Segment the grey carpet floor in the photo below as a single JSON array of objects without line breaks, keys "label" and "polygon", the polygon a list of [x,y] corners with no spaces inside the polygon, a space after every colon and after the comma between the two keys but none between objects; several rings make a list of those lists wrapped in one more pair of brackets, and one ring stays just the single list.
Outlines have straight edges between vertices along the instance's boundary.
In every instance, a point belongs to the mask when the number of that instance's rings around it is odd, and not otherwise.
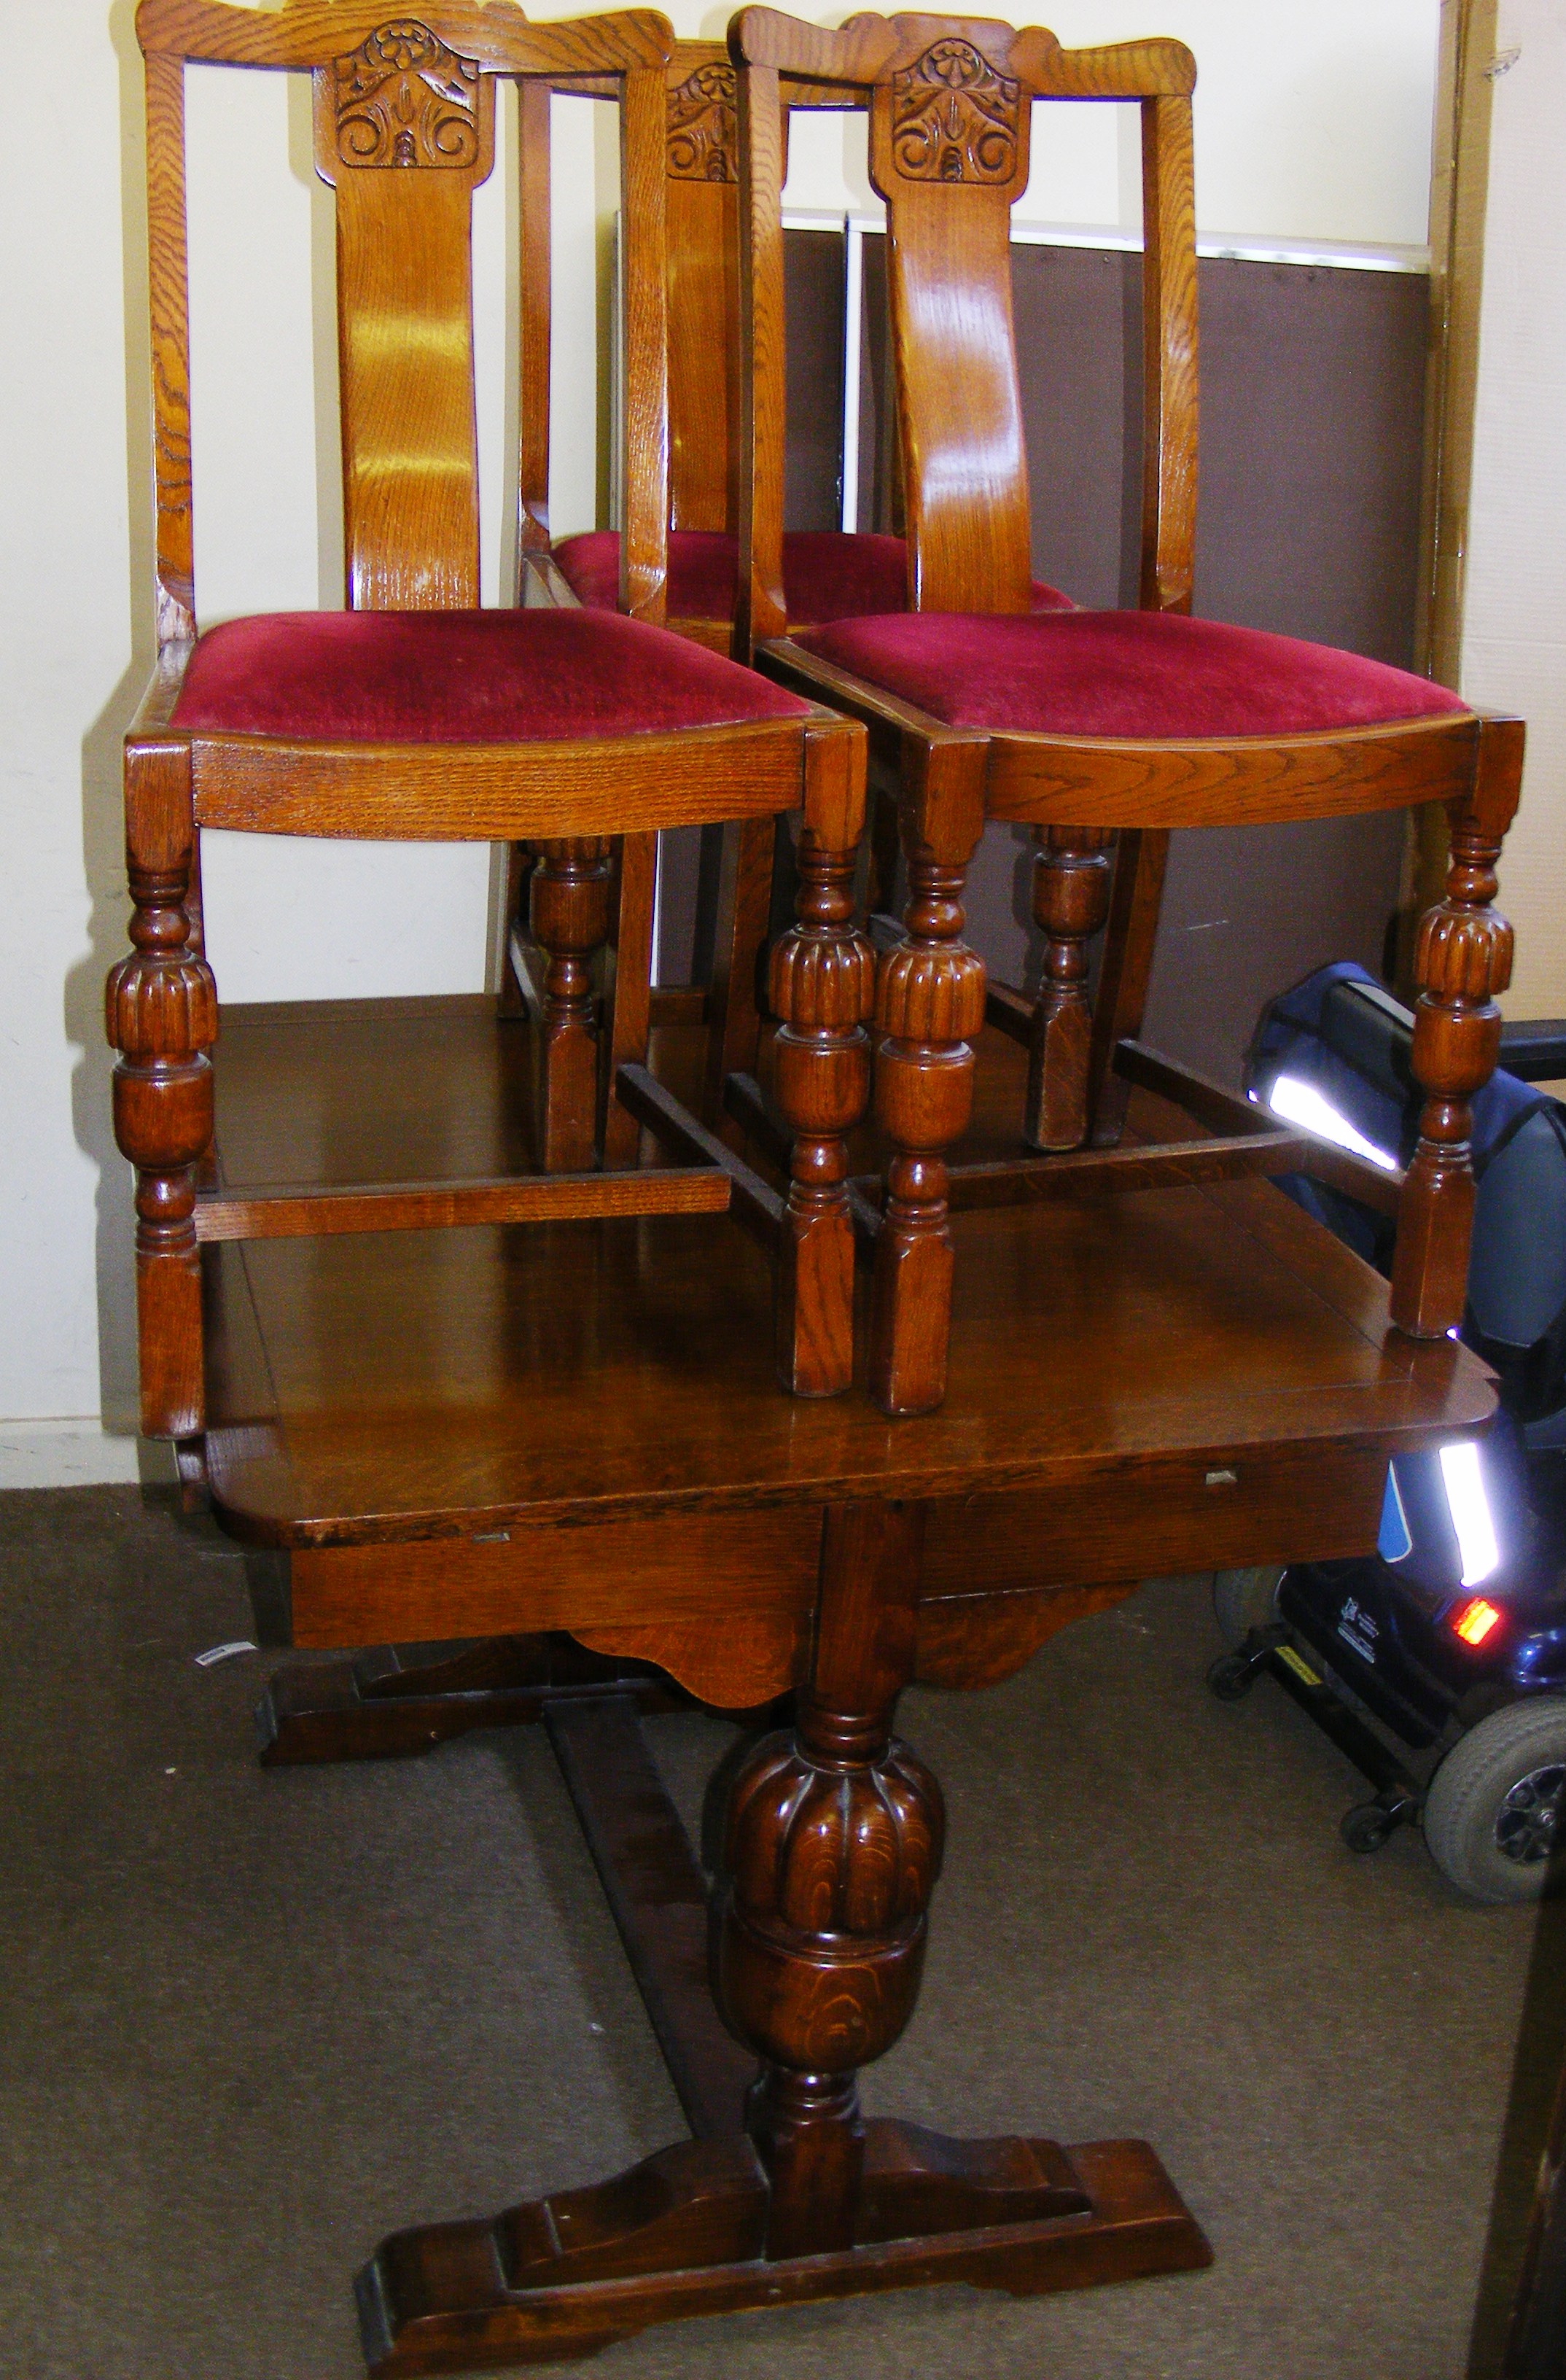
[{"label": "grey carpet floor", "polygon": [[[382,2232],[599,2178],[680,2134],[679,2119],[544,1739],[533,1729],[472,1738],[417,1762],[262,1773],[249,1715],[273,1654],[197,1669],[197,1650],[254,1631],[241,1560],[216,1534],[118,1488],[0,1497],[0,1894],[5,1959],[0,2115],[0,2368],[36,2380],[347,2380],[358,2371],[348,2283]],[[952,1823],[923,1998],[908,2037],[866,2081],[869,2108],[958,2130],[1150,2136],[1215,2245],[1210,2273],[1024,2303],[953,2288],[651,2332],[600,2359],[604,2380],[807,2380],[1050,2374],[1051,2379],[1462,2380],[1534,1925],[1529,1913],[1469,1907],[1443,1885],[1414,1836],[1357,1862],[1336,1834],[1355,1776],[1269,1686],[1225,1709],[1202,1691],[1216,1640],[1200,1585],[1176,1581],[1065,1632],[1017,1679],[983,1695],[910,1694],[902,1725],[944,1781]],[[732,1730],[698,1714],[650,1722],[655,1755],[689,1815]]]}]

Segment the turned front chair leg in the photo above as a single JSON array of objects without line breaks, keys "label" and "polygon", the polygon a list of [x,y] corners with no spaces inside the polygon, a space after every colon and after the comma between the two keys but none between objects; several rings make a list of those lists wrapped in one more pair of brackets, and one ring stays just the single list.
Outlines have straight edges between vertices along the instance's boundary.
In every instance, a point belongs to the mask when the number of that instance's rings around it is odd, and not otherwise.
[{"label": "turned front chair leg", "polygon": [[719,1998],[730,2024],[764,2061],[747,2109],[747,2126],[770,2178],[767,2257],[813,2256],[854,2244],[865,2147],[856,2071],[891,2048],[911,2017],[922,1970],[928,1906],[941,1862],[943,1800],[933,1776],[891,1731],[897,1694],[912,1672],[922,1508],[880,1504],[833,1508],[827,1516],[812,1671],[795,1729],[764,1738],[736,1772],[730,1801],[717,1957]]},{"label": "turned front chair leg", "polygon": [[944,1397],[953,1266],[947,1207],[948,1174],[942,1153],[966,1128],[972,1111],[975,1056],[969,1041],[984,1022],[986,979],[983,961],[961,941],[965,869],[982,826],[983,747],[946,746],[920,756],[925,773],[904,806],[904,844],[910,891],[904,940],[881,955],[877,989],[876,1113],[894,1146],[876,1250],[869,1356],[869,1388],[875,1402],[891,1416],[915,1415],[936,1408]]},{"label": "turned front chair leg", "polygon": [[855,1237],[845,1188],[849,1164],[846,1136],[864,1116],[869,1095],[870,1049],[864,1025],[874,1009],[875,957],[868,938],[851,929],[856,851],[823,849],[807,827],[799,844],[798,925],[773,946],[769,967],[769,1002],[783,1024],[774,1047],[776,1098],[794,1135],[790,1184],[778,1263],[776,1345],[782,1385],[799,1395],[838,1394],[852,1385]]},{"label": "turned front chair leg", "polygon": [[188,746],[173,745],[127,755],[127,841],[133,953],[111,970],[106,988],[106,1035],[119,1054],[113,1081],[116,1144],[136,1169],[137,1267],[141,1430],[150,1437],[178,1439],[197,1435],[205,1426],[200,1260],[195,1220],[196,1167],[212,1144],[214,1087],[208,1052],[217,1036],[216,988],[207,962],[192,948],[186,904],[195,848]]},{"label": "turned front chair leg", "polygon": [[1092,1014],[1087,996],[1088,942],[1104,924],[1108,913],[1111,870],[1109,831],[1071,827],[1038,828],[1033,886],[1033,916],[1046,937],[1044,973],[1035,1010],[1024,1124],[1024,1141],[1041,1151],[1063,1151],[1080,1148],[1088,1135]]},{"label": "turned front chair leg", "polygon": [[1414,972],[1419,990],[1412,1050],[1413,1073],[1426,1092],[1418,1141],[1401,1196],[1390,1299],[1391,1321],[1411,1336],[1433,1340],[1459,1329],[1463,1319],[1475,1194],[1471,1145],[1472,1097],[1492,1075],[1499,1056],[1501,1016],[1493,998],[1510,982],[1513,938],[1509,923],[1490,907],[1497,887],[1495,866],[1516,800],[1522,757],[1521,725],[1509,721],[1485,723],[1478,791],[1473,800],[1456,806],[1445,897],[1420,922]]},{"label": "turned front chair leg", "polygon": [[869,941],[853,927],[853,885],[865,813],[866,738],[863,729],[843,720],[824,720],[807,730],[795,926],[776,943],[769,959],[769,1002],[781,1025],[774,1050],[776,1098],[794,1138],[776,1278],[775,1340],[779,1378],[785,1388],[805,1397],[838,1394],[852,1385],[855,1236],[846,1192],[849,1135],[864,1116],[869,1094],[869,1042],[863,1028],[874,1006],[875,960]]},{"label": "turned front chair leg", "polygon": [[597,1161],[598,1047],[591,959],[608,940],[613,844],[606,838],[540,841],[528,888],[531,933],[544,962],[534,1000],[535,1106],[539,1164],[545,1172],[591,1170]]}]

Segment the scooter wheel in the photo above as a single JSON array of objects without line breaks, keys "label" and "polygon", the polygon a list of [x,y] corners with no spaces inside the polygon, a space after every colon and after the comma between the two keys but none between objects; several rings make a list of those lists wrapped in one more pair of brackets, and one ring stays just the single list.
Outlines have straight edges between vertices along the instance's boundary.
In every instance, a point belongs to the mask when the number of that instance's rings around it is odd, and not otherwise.
[{"label": "scooter wheel", "polygon": [[1221,1656],[1211,1665],[1207,1674],[1207,1684],[1216,1699],[1228,1703],[1238,1703],[1249,1693],[1259,1671],[1237,1653]]},{"label": "scooter wheel", "polygon": [[1357,1854],[1366,1855],[1378,1851],[1383,1847],[1396,1829],[1398,1820],[1376,1803],[1372,1802],[1352,1808],[1340,1822],[1341,1836],[1347,1847]]},{"label": "scooter wheel", "polygon": [[1284,1565],[1274,1564],[1215,1572],[1212,1581],[1213,1611],[1220,1634],[1232,1647],[1238,1649],[1253,1628],[1269,1625],[1278,1619],[1278,1594],[1284,1573]]},{"label": "scooter wheel", "polygon": [[1487,1716],[1465,1734],[1441,1762],[1431,1782],[1423,1812],[1426,1839],[1438,1867],[1458,1888],[1476,1900],[1491,1903],[1528,1901],[1541,1897],[1552,1864],[1549,1852],[1566,1834],[1566,1695],[1549,1694],[1515,1702]]}]

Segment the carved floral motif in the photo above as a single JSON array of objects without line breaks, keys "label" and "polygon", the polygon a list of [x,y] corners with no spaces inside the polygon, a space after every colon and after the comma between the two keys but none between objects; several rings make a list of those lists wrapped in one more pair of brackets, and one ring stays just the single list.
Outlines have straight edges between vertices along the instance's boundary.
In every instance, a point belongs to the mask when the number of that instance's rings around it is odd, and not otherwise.
[{"label": "carved floral motif", "polygon": [[989,184],[1006,183],[1015,171],[1020,121],[1020,84],[1000,74],[973,44],[954,36],[935,42],[910,67],[893,73],[892,98],[892,150],[896,168],[906,179]]},{"label": "carved floral motif", "polygon": [[342,164],[363,167],[396,166],[469,167],[479,159],[478,103],[480,74],[479,65],[451,50],[417,19],[395,19],[376,30],[352,55],[335,60],[337,153]]},{"label": "carved floral motif", "polygon": [[697,68],[668,96],[666,120],[666,167],[669,177],[726,183],[737,181],[737,123],[734,68],[715,62]]}]

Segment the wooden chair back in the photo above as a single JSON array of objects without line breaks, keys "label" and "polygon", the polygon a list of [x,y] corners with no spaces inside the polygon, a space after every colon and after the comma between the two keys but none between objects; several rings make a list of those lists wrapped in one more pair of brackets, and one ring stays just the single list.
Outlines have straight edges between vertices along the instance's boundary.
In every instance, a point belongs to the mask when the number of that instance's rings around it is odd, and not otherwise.
[{"label": "wooden chair back", "polygon": [[[739,175],[735,71],[721,41],[676,41],[666,76],[664,220],[668,304],[669,528],[737,535],[740,507],[742,298],[739,248]],[[567,96],[614,97],[616,88],[605,79],[575,75],[526,87],[522,115],[523,344],[529,369],[541,378],[542,398],[525,408],[531,430],[520,460],[525,550],[542,553],[549,546],[547,382],[551,317],[548,101],[550,89]],[[853,91],[796,85],[789,87],[785,107],[849,109],[865,103]],[[639,249],[644,227],[640,216],[622,214],[622,237],[627,255]],[[787,114],[781,135],[786,174]]]},{"label": "wooden chair back", "polygon": [[1010,214],[1027,185],[1033,101],[1135,102],[1141,108],[1145,220],[1142,605],[1165,611],[1189,610],[1194,551],[1196,436],[1196,257],[1191,123],[1195,62],[1183,43],[1161,39],[1066,52],[1051,33],[971,18],[857,15],[836,32],[755,6],[740,11],[730,30],[747,128],[743,142],[741,270],[752,313],[752,355],[742,434],[742,601],[753,643],[783,632],[782,580],[783,279],[781,216],[783,112],[800,87],[856,95],[870,108],[870,179],[887,206],[889,288],[912,608],[1016,613],[1028,609],[1031,571],[1028,488],[1011,287]]},{"label": "wooden chair back", "polygon": [[[662,619],[667,522],[666,349],[662,150],[667,21],[650,10],[622,11],[564,25],[532,24],[512,0],[440,0],[415,18],[395,17],[381,0],[289,0],[274,13],[208,0],[143,0],[136,19],[147,73],[160,642],[194,635],[183,72],[188,62],[310,72],[313,82],[313,161],[334,194],[346,599],[350,609],[467,609],[479,605],[478,475],[470,242],[471,194],[493,168],[496,78],[516,79],[530,122],[552,84],[571,72],[598,77],[625,101],[624,209],[639,232],[625,260],[625,303],[638,329],[625,344],[622,433],[623,608],[642,620]],[[540,441],[546,458],[548,384],[524,367],[520,468],[524,486]],[[523,306],[523,358],[536,359],[536,335]]]},{"label": "wooden chair back", "polygon": [[[734,69],[721,42],[675,42],[664,79],[662,253],[666,289],[668,449],[666,527],[734,533],[736,526],[740,352],[736,120]],[[550,100],[552,94],[616,100],[621,87],[614,77],[570,73],[531,79],[522,87],[519,135],[523,427],[519,455],[519,552],[542,558],[552,547],[549,505],[552,293]],[[622,210],[621,237],[625,267],[639,281],[648,270],[648,217],[640,208]]]},{"label": "wooden chair back", "polygon": [[737,526],[740,357],[737,134],[734,69],[721,42],[681,42],[668,71],[665,194],[669,309],[670,528],[734,533]]}]

